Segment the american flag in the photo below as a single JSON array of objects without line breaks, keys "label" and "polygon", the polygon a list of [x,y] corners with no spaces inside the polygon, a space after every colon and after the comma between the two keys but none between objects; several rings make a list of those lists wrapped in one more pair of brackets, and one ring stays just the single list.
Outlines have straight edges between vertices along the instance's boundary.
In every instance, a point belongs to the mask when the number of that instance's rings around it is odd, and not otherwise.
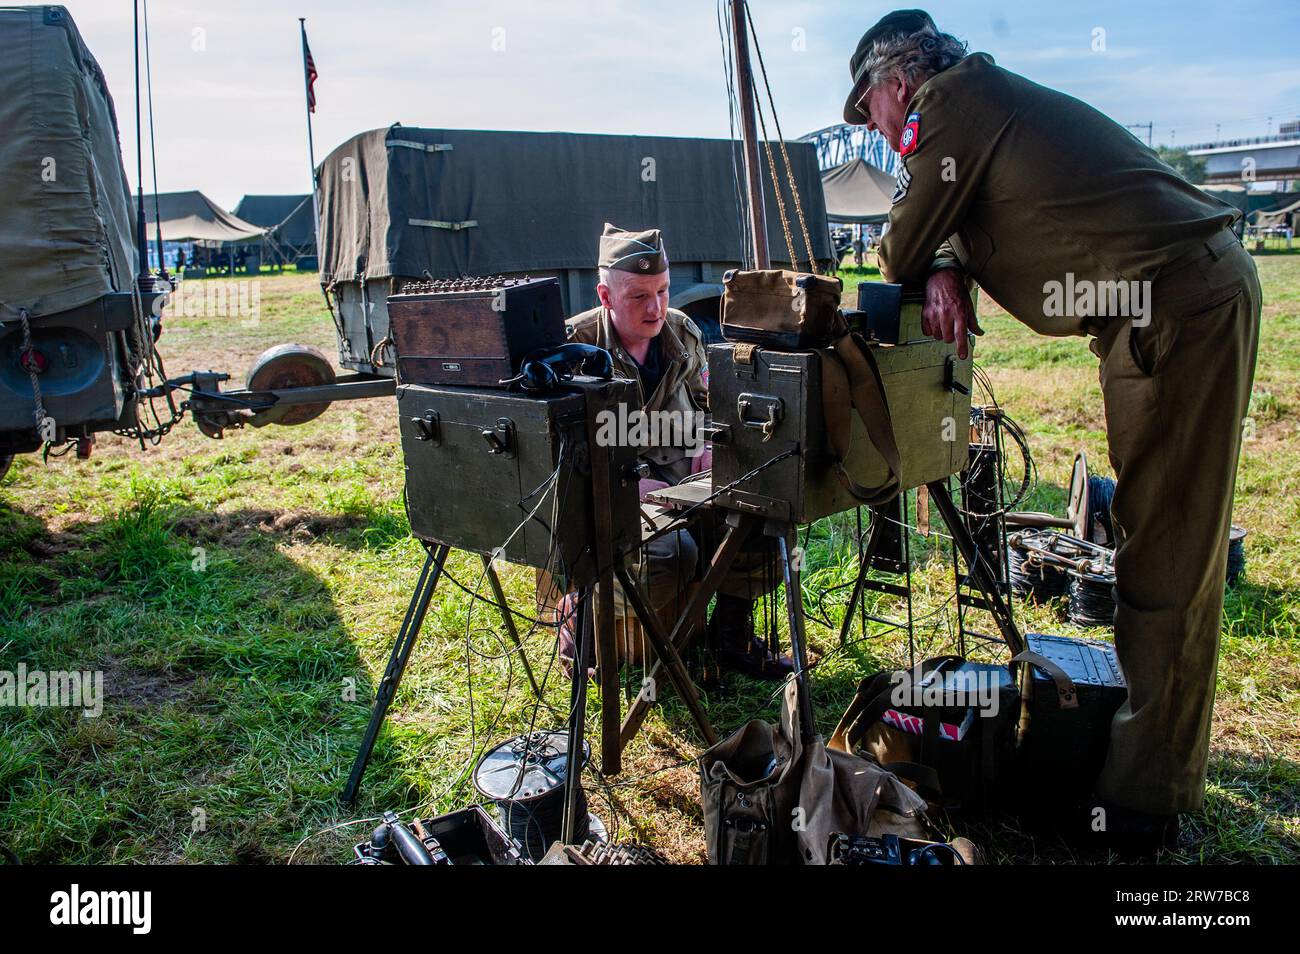
[{"label": "american flag", "polygon": [[306,92],[309,112],[315,112],[316,102],[314,90],[314,84],[318,75],[310,49],[308,45],[304,29],[303,34],[303,46],[304,64],[306,75]]}]

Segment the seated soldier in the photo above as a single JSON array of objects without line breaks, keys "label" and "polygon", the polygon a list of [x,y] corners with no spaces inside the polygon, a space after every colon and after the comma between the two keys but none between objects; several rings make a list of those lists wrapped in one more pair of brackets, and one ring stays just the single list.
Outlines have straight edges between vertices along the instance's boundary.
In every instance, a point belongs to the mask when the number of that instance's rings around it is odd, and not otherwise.
[{"label": "seated soldier", "polygon": [[[669,307],[669,264],[659,231],[626,232],[607,223],[599,244],[599,306],[567,320],[569,340],[601,346],[611,353],[616,373],[639,383],[644,438],[635,441],[649,475],[640,481],[641,497],[710,468],[711,452],[700,436],[708,409],[707,364],[702,335],[688,315]],[[784,678],[793,669],[788,658],[775,654],[753,633],[753,600],[773,590],[781,578],[770,540],[747,541],[719,589],[708,625],[711,645],[717,646],[720,666],[761,678]],[[721,540],[722,520],[710,510],[702,522],[712,524],[696,532],[709,546],[702,559],[698,539],[688,530],[676,530],[648,542],[638,554],[629,555],[629,569],[652,609],[658,612],[680,597]],[[643,501],[643,536],[650,536],[671,522],[672,512]],[[573,604],[572,593],[560,604],[562,658],[572,661],[573,641],[568,610]],[[616,617],[630,615],[617,582],[614,595]]]}]

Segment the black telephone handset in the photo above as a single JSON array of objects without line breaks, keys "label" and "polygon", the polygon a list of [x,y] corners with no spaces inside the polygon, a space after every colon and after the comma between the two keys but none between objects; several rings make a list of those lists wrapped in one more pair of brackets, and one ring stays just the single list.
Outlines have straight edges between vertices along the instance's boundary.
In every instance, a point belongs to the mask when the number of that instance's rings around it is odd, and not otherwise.
[{"label": "black telephone handset", "polygon": [[500,383],[505,384],[518,383],[524,391],[551,391],[578,373],[606,380],[613,378],[613,359],[607,350],[591,344],[571,342],[537,350],[529,354],[522,363],[520,372],[516,377]]}]

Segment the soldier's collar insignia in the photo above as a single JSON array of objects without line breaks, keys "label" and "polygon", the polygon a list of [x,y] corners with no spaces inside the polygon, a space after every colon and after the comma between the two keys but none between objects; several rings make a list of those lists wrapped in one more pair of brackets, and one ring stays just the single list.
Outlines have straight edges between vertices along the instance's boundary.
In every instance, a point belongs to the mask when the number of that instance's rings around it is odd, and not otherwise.
[{"label": "soldier's collar insignia", "polygon": [[915,150],[919,143],[919,130],[920,116],[919,112],[914,112],[908,116],[900,137],[899,150],[900,156],[906,156]]}]

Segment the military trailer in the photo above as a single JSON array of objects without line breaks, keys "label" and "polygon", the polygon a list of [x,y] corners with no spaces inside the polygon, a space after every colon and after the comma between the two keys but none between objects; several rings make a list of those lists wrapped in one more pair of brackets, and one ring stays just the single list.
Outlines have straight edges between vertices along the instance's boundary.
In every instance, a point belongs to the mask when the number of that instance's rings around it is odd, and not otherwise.
[{"label": "military trailer", "polygon": [[[496,275],[557,276],[567,315],[596,306],[597,241],[606,220],[626,229],[661,228],[671,263],[671,305],[691,315],[710,342],[721,340],[718,318],[724,272],[741,265],[743,217],[736,181],[743,178],[738,147],[729,140],[580,134],[414,128],[398,125],[361,133],[336,148],[319,167],[321,282],[334,315],[342,365],[357,372],[393,376],[386,299],[409,281]],[[815,149],[810,143],[786,143],[815,258],[825,267],[833,258]],[[808,268],[804,240],[776,144],[772,153],[782,177],[781,191],[800,263],[790,263],[770,176],[764,175],[772,266]]]},{"label": "military trailer", "polygon": [[63,6],[0,8],[0,77],[5,77],[4,139],[0,146],[0,195],[4,195],[5,213],[0,218],[0,475],[15,454],[73,442],[84,456],[95,433],[112,430],[131,432],[135,427],[140,368],[152,352],[156,318],[165,299],[165,288],[146,276],[140,282],[134,211],[121,157],[116,112],[101,69]]}]

